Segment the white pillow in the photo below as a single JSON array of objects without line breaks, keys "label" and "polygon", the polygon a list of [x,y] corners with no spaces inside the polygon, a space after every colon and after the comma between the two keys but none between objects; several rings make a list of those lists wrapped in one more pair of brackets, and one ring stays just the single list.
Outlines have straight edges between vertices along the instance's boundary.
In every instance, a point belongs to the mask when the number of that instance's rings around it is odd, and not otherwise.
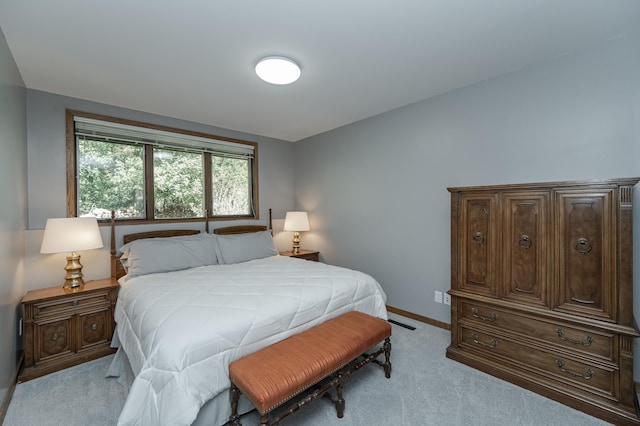
[{"label": "white pillow", "polygon": [[278,255],[278,252],[275,247],[273,241],[270,231],[255,232],[241,234],[223,235],[215,235],[217,252],[219,263],[226,264],[236,263]]},{"label": "white pillow", "polygon": [[215,248],[215,240],[210,234],[202,233],[197,235],[135,240],[121,247],[122,256],[121,260],[129,277],[144,275],[153,273],[173,271],[201,266],[218,264]]}]

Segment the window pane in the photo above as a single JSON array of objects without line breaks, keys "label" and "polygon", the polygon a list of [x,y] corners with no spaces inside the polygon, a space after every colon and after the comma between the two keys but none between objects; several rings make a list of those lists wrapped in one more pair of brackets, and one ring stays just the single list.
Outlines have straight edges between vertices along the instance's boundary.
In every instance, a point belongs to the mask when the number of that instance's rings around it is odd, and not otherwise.
[{"label": "window pane", "polygon": [[239,159],[216,156],[212,156],[212,178],[213,216],[224,215],[250,215],[250,160],[246,159]]},{"label": "window pane", "polygon": [[78,178],[77,185],[78,207],[78,216],[87,215],[93,215],[100,219],[111,217],[111,210],[115,210],[118,218],[145,218],[144,177],[143,167],[144,159],[143,147],[89,140],[78,138],[77,143]]},{"label": "window pane", "polygon": [[181,218],[204,217],[203,162],[202,154],[163,149],[154,147],[154,176],[155,218]]}]

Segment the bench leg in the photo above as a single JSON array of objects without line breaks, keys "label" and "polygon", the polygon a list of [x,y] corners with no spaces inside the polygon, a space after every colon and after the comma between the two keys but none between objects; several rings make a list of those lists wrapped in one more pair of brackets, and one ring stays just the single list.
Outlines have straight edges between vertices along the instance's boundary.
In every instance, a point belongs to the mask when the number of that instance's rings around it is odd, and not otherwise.
[{"label": "bench leg", "polygon": [[235,384],[231,383],[230,392],[231,409],[232,411],[229,419],[229,423],[233,426],[242,426],[240,422],[240,418],[238,414],[238,403],[240,394],[239,390]]},{"label": "bench leg", "polygon": [[336,409],[338,418],[343,418],[344,414],[345,405],[345,401],[343,397],[343,374],[341,371],[338,375],[338,382],[336,388],[337,398],[335,402]]},{"label": "bench leg", "polygon": [[269,426],[270,424],[269,416],[266,414],[262,414],[260,415],[259,424],[261,426]]},{"label": "bench leg", "polygon": [[390,378],[391,374],[391,369],[392,369],[390,360],[391,346],[390,339],[388,336],[385,340],[384,344],[385,360],[384,366],[385,376],[386,378]]}]

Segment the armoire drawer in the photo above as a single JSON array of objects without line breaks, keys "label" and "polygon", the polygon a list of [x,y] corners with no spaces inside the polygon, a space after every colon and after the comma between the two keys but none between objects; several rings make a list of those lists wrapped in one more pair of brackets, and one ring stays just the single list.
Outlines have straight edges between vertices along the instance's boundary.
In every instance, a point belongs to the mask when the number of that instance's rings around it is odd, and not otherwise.
[{"label": "armoire drawer", "polygon": [[596,359],[590,359],[586,357],[577,357],[566,351],[554,351],[544,347],[524,344],[508,335],[501,335],[463,326],[459,328],[460,348],[478,353],[487,359],[501,359],[500,363],[504,368],[509,369],[523,377],[534,377],[555,387],[560,386],[570,386],[578,391],[591,395],[596,395],[604,399],[617,401],[615,377],[616,367],[613,363],[600,362]]},{"label": "armoire drawer", "polygon": [[540,318],[535,318],[518,314],[509,310],[491,305],[462,300],[460,314],[463,322],[481,324],[503,330],[507,330],[515,333],[522,338],[529,338],[575,351],[583,352],[589,356],[599,356],[606,360],[614,360],[614,336],[594,329],[584,329],[561,322],[548,321]]}]

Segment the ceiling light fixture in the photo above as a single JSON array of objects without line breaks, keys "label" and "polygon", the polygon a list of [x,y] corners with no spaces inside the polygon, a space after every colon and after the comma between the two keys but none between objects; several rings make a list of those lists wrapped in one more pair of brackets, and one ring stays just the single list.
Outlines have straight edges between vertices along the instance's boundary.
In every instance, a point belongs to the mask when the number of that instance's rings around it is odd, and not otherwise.
[{"label": "ceiling light fixture", "polygon": [[292,60],[288,58],[280,56],[269,56],[259,60],[255,68],[256,73],[260,78],[266,82],[277,85],[284,85],[293,83],[300,77],[301,73],[300,67]]}]

